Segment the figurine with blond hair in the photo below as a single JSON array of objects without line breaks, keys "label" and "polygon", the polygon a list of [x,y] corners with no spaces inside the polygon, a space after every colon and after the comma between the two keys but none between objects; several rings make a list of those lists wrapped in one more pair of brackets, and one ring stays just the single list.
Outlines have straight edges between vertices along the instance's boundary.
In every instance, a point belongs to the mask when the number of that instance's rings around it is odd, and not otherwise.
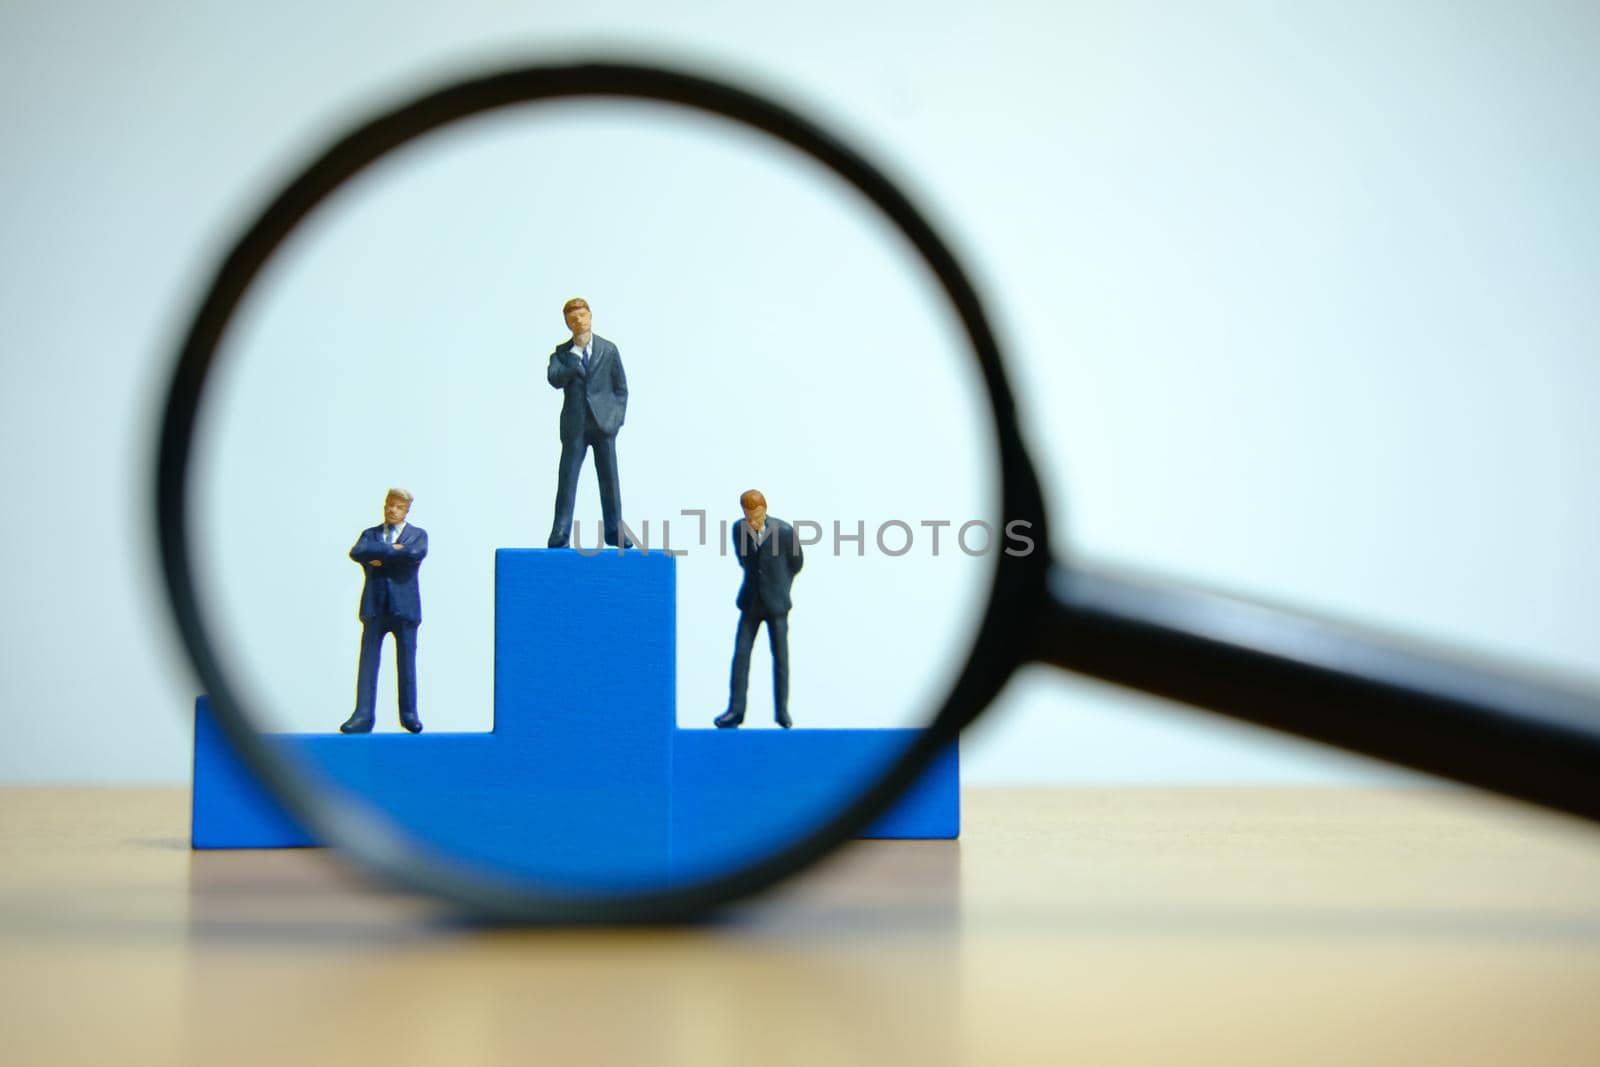
[{"label": "figurine with blond hair", "polygon": [[788,687],[788,617],[792,582],[803,566],[803,550],[791,525],[768,515],[766,498],[759,490],[747,490],[739,500],[745,517],[735,523],[732,534],[735,552],[745,575],[735,602],[740,610],[731,675],[728,709],[713,721],[718,728],[738,728],[745,716],[750,657],[758,628],[766,623],[773,667],[774,715],[776,723],[786,730],[793,724],[787,709]]},{"label": "figurine with blond hair", "polygon": [[620,484],[615,439],[625,419],[628,396],[627,380],[616,344],[591,332],[591,308],[582,297],[575,297],[564,304],[563,313],[571,337],[558,343],[549,359],[547,374],[549,385],[565,393],[559,423],[561,450],[553,521],[548,541],[550,549],[569,546],[579,476],[586,453],[592,448],[599,487],[605,544],[619,545],[621,518]]},{"label": "figurine with blond hair", "polygon": [[417,733],[423,729],[417,710],[416,661],[416,634],[422,617],[417,573],[429,549],[426,531],[406,521],[414,497],[401,488],[390,488],[384,502],[384,523],[364,530],[348,555],[363,568],[365,579],[358,612],[362,627],[355,711],[339,729],[346,734],[371,732],[374,724],[377,679],[383,638],[390,632],[395,636],[399,722],[408,732]]}]

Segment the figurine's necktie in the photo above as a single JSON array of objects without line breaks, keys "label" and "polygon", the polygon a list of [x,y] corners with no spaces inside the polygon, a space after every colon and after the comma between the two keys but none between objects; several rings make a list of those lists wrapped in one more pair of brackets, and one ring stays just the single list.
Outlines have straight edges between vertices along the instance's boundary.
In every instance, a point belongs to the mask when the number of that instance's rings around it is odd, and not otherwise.
[{"label": "figurine's necktie", "polygon": [[586,346],[583,352],[581,360],[583,370],[586,376],[590,372],[591,358],[591,351],[590,347]]}]

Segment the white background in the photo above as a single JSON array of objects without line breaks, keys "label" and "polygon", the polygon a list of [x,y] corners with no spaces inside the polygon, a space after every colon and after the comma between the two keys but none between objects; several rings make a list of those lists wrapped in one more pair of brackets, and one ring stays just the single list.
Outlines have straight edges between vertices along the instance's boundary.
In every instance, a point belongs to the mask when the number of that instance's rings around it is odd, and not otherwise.
[{"label": "white background", "polygon": [[[585,293],[594,315],[594,330],[618,343],[630,392],[628,419],[616,438],[625,517],[644,550],[660,551],[665,523],[673,523],[677,586],[678,720],[707,730],[725,706],[740,573],[723,524],[740,515],[740,494],[763,487],[772,516],[812,521],[824,532],[794,590],[792,713],[805,728],[922,725],[953,682],[980,615],[993,562],[958,550],[959,527],[987,519],[993,531],[999,502],[981,376],[931,276],[909,249],[856,194],[770,140],[661,105],[579,103],[508,110],[441,132],[361,175],[295,233],[251,292],[207,396],[196,542],[206,549],[206,603],[252,692],[273,694],[262,716],[274,730],[331,730],[350,712],[353,640],[362,573],[346,558],[355,532],[375,519],[386,485],[402,485],[417,497],[409,517],[431,537],[421,576],[424,622],[419,632],[419,707],[429,730],[489,729],[492,723],[496,547],[544,547],[551,524],[562,397],[546,380],[551,349],[570,347],[560,308],[572,292]],[[951,524],[936,555],[928,531],[905,554],[885,555],[875,534],[886,519],[918,527],[924,519]],[[599,544],[600,512],[593,460],[579,478],[577,540],[589,551]],[[764,637],[752,663],[751,727],[771,726],[770,667]],[[263,486],[293,490],[297,516],[291,521],[252,522]],[[392,680],[380,673],[382,728],[397,731]],[[834,553],[833,524],[863,535]],[[606,649],[610,635],[585,633],[584,647]],[[904,533],[885,535],[888,552],[902,553]],[[965,540],[974,553],[986,548],[981,530]]]},{"label": "white background", "polygon": [[[0,778],[9,781],[184,781],[188,771],[187,709],[196,687],[172,638],[150,553],[150,441],[166,365],[198,286],[244,219],[315,146],[370,110],[445,79],[514,60],[637,51],[768,88],[824,119],[908,181],[972,264],[1002,334],[1064,550],[1288,601],[1583,677],[1600,677],[1600,509],[1595,500],[1600,388],[1600,18],[1591,4],[1215,4],[808,5],[779,12],[727,4],[672,11],[653,5],[278,5],[267,9],[8,3],[0,17],[1,446],[6,494]],[[1371,767],[1039,669],[1016,681],[965,746],[968,781],[1328,781],[1372,774]],[[316,509],[277,481],[250,494],[246,521],[293,528]],[[378,508],[380,489],[340,520],[338,558]],[[547,520],[544,459],[534,460],[533,537]],[[626,356],[650,351],[648,323],[615,334]],[[532,356],[556,339],[544,320],[528,329]],[[353,675],[355,621],[339,652]],[[848,307],[833,325],[842,343],[854,329]]]}]

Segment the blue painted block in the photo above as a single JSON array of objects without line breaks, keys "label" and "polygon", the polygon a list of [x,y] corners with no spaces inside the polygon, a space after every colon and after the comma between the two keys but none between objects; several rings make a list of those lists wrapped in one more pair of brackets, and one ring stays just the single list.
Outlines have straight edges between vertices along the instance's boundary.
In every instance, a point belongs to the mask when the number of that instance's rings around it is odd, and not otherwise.
[{"label": "blue painted block", "polygon": [[[675,746],[672,829],[674,874],[685,879],[724,868],[739,858],[792,839],[813,828],[878,777],[915,738],[915,730],[679,730]],[[958,750],[953,746],[927,770],[915,786],[864,837],[953,838],[959,834]]]},{"label": "blue painted block", "polygon": [[891,808],[860,836],[873,839],[956,839],[960,832],[959,744],[952,744],[932,760],[928,767]]},{"label": "blue painted block", "polygon": [[[657,884],[669,868],[680,877],[707,872],[813,825],[912,739],[908,730],[679,731],[675,726],[675,570],[672,556],[606,552],[590,558],[571,551],[503,549],[496,556],[495,721],[492,733],[275,735],[329,785],[389,814],[426,844],[463,858],[573,888],[617,889]],[[286,847],[311,842],[234,758],[202,698],[197,701],[192,840],[195,848]],[[958,760],[952,747],[869,836],[955,837],[959,828]]]},{"label": "blue painted block", "polygon": [[191,824],[191,844],[195,849],[296,847],[314,844],[308,833],[304,831],[237,759],[211,712],[208,698],[200,696],[195,704]]},{"label": "blue painted block", "polygon": [[675,694],[676,571],[674,558],[663,553],[605,552],[589,557],[570,550],[502,549],[496,552],[495,744],[509,744],[517,754],[504,779],[489,789],[499,806],[522,809],[533,822],[514,843],[518,857],[528,856],[536,872],[563,881],[599,881],[620,886],[657,882],[669,850],[669,799]]},{"label": "blue painted block", "polygon": [[[672,722],[675,681],[675,567],[666,554],[608,553],[588,558],[571,551],[501,550],[496,557],[496,713],[493,733],[279,735],[278,739],[328,784],[391,816],[420,842],[464,859],[543,878],[566,888],[608,889],[657,884],[668,863]],[[288,832],[284,818],[231,758],[223,762],[221,740],[210,723],[197,729],[193,834],[194,847],[266,847],[304,842],[304,834]],[[202,702],[197,720],[208,719]]]}]

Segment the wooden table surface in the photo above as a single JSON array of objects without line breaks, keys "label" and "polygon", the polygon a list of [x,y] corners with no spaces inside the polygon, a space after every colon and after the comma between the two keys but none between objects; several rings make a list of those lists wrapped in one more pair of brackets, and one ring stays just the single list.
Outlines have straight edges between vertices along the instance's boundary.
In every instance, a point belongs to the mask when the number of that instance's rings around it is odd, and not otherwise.
[{"label": "wooden table surface", "polygon": [[704,927],[622,931],[480,930],[452,922],[431,903],[364,887],[319,850],[193,854],[187,848],[187,792],[178,790],[0,789],[0,1063],[566,1064],[1097,1063],[1600,1064],[1600,829],[1445,790],[967,790],[960,842],[861,842],[804,880]]}]

